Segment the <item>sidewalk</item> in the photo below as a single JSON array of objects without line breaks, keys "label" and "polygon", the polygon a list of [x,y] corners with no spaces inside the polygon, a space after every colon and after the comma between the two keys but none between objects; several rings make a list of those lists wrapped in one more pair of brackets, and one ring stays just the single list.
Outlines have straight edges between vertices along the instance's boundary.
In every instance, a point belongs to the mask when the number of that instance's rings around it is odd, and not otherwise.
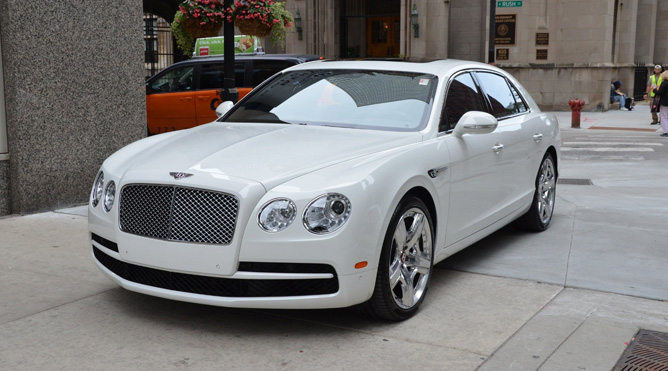
[{"label": "sidewalk", "polygon": [[[86,228],[86,207],[79,207],[38,214],[0,218],[0,369],[15,370],[368,370],[432,369],[437,370],[611,370],[639,328],[668,332],[668,254],[664,253],[668,245],[668,199],[657,185],[668,185],[668,168],[663,161],[598,163],[583,161],[563,161],[561,178],[591,178],[594,186],[559,185],[553,225],[541,234],[527,234],[507,227],[435,267],[428,297],[416,317],[398,324],[373,321],[358,309],[287,311],[226,309],[165,300],[125,291],[106,279],[93,264]],[[564,135],[572,133],[658,137],[659,125],[650,125],[648,106],[638,105],[634,111],[582,112],[580,129],[571,128],[571,112],[556,112]]]}]

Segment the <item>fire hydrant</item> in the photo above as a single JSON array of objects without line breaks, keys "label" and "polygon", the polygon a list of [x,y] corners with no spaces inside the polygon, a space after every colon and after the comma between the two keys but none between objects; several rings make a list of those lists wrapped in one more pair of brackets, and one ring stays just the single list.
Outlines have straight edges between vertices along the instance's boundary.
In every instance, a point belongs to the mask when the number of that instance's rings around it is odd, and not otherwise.
[{"label": "fire hydrant", "polygon": [[581,111],[586,101],[578,99],[572,99],[574,100],[569,100],[568,103],[572,111],[572,118],[571,127],[574,128],[580,128],[580,121]]}]

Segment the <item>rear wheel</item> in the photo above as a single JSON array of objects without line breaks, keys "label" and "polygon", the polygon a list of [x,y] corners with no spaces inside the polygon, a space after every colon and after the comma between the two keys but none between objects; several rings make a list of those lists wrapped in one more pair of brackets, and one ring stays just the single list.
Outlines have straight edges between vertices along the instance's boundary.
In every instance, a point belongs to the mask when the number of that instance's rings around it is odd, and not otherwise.
[{"label": "rear wheel", "polygon": [[533,201],[531,207],[527,213],[518,220],[521,227],[533,231],[542,231],[548,228],[553,214],[556,195],[556,184],[557,180],[556,167],[552,155],[548,152],[544,157],[538,172],[535,184],[536,188]]},{"label": "rear wheel", "polygon": [[415,197],[410,197],[403,200],[397,207],[392,218],[384,240],[374,292],[367,305],[368,312],[379,318],[397,321],[408,319],[417,312],[419,306],[425,297],[433,264],[433,242],[434,232],[431,216],[425,204],[419,199]]}]

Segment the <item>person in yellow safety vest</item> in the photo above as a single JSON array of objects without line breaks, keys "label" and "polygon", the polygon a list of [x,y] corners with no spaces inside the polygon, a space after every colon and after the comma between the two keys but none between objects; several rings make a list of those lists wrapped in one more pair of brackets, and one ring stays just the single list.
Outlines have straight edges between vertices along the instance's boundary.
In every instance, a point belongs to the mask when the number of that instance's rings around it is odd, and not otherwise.
[{"label": "person in yellow safety vest", "polygon": [[661,65],[656,65],[654,68],[654,74],[650,76],[649,80],[647,84],[647,89],[644,98],[647,99],[649,93],[649,99],[650,111],[652,116],[652,120],[651,125],[655,125],[659,123],[659,118],[657,112],[659,106],[657,101],[654,105],[655,94],[653,90],[658,88],[661,84],[662,80],[660,76],[663,70]]}]

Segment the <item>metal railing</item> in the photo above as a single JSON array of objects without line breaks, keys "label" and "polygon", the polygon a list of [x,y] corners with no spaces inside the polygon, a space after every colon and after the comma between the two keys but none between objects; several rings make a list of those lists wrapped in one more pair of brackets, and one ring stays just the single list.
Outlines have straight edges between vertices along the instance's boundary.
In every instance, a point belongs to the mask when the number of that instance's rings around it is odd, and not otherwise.
[{"label": "metal railing", "polygon": [[635,69],[634,78],[633,98],[637,101],[643,101],[643,96],[646,90],[648,78],[648,69],[645,65],[645,63],[638,62]]},{"label": "metal railing", "polygon": [[175,43],[171,31],[169,23],[157,16],[149,13],[144,13],[144,25],[145,57],[144,61],[145,73],[146,78],[152,76],[156,73],[169,66],[175,62]]}]

